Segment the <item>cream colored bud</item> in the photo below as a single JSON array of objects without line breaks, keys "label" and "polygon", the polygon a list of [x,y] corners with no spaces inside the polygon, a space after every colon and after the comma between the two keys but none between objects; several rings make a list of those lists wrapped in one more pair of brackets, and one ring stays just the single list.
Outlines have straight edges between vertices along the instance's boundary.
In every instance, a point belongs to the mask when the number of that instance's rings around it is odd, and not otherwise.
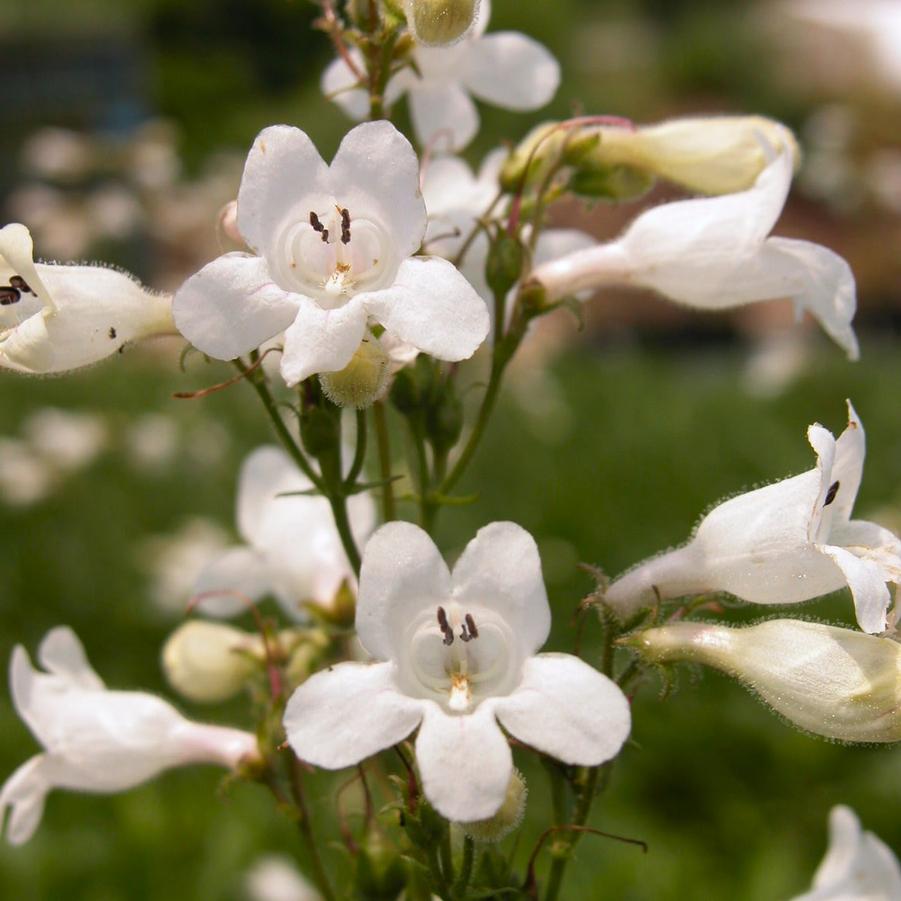
[{"label": "cream colored bud", "polygon": [[519,189],[528,168],[529,178],[535,180],[543,172],[546,162],[560,153],[566,140],[568,132],[557,122],[547,122],[537,126],[519,143],[504,163],[499,173],[499,182],[504,191],[512,193]]},{"label": "cream colored bud", "polygon": [[362,409],[369,406],[380,397],[387,385],[389,373],[389,359],[377,337],[371,336],[364,338],[348,365],[339,371],[320,374],[320,382],[323,390],[328,399],[338,406]]},{"label": "cream colored bud", "polygon": [[522,822],[528,795],[528,788],[521,772],[514,768],[507,790],[506,797],[498,811],[489,819],[459,824],[464,833],[475,841],[485,843],[497,843],[515,830]]},{"label": "cream colored bud", "polygon": [[179,627],[167,640],[162,653],[164,671],[172,687],[183,696],[193,701],[208,703],[223,701],[231,697],[241,689],[264,655],[262,638],[223,624],[199,620],[191,620]]},{"label": "cream colored bud", "polygon": [[787,127],[773,120],[758,116],[724,117],[676,119],[632,130],[604,126],[599,129],[601,138],[593,157],[599,164],[626,165],[641,169],[697,192],[714,195],[737,192],[751,188],[771,157],[787,148],[791,150],[797,167],[801,154],[793,134]]},{"label": "cream colored bud", "polygon": [[892,742],[901,740],[901,644],[891,639],[813,622],[777,619],[740,629],[707,623],[675,623],[641,632],[626,642],[652,662],[692,661],[712,666],[738,679],[785,718],[809,732],[849,742]]},{"label": "cream colored bud", "polygon": [[477,18],[479,12],[480,0],[406,0],[404,5],[408,24],[417,42],[428,45],[445,45],[453,43],[460,39],[470,30]]}]

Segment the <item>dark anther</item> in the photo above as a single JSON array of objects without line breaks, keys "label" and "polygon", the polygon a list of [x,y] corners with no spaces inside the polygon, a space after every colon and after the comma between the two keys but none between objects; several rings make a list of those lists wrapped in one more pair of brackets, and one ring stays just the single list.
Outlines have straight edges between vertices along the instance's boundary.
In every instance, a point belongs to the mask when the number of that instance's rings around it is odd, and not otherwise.
[{"label": "dark anther", "polygon": [[117,336],[117,332],[115,328],[111,326],[108,332],[109,338],[114,340]]},{"label": "dark anther", "polygon": [[437,609],[437,620],[440,628],[444,636],[443,642],[446,646],[450,646],[454,640],[454,636],[453,631],[447,619],[446,611],[440,605]]},{"label": "dark anther", "polygon": [[840,486],[840,482],[836,480],[830,487],[827,492],[824,503],[824,507],[828,506],[835,500]]},{"label": "dark anther", "polygon": [[329,233],[328,229],[323,228],[321,234],[323,243],[328,243],[329,237]]},{"label": "dark anther", "polygon": [[309,219],[311,227],[317,232],[321,233],[325,229],[315,212],[311,211],[309,215]]},{"label": "dark anther", "polygon": [[20,292],[35,295],[35,293],[21,276],[13,275],[9,281],[10,286]]},{"label": "dark anther", "polygon": [[349,211],[345,208],[340,209],[341,219],[341,229],[342,227],[341,240],[344,245],[349,244],[351,239],[350,224],[350,216]]},{"label": "dark anther", "polygon": [[470,614],[466,614],[464,621],[464,625],[461,626],[461,631],[460,638],[465,642],[478,638],[478,630],[475,625],[473,618]]},{"label": "dark anther", "polygon": [[21,300],[21,293],[17,288],[10,286],[0,287],[0,306],[5,306],[15,304]]}]

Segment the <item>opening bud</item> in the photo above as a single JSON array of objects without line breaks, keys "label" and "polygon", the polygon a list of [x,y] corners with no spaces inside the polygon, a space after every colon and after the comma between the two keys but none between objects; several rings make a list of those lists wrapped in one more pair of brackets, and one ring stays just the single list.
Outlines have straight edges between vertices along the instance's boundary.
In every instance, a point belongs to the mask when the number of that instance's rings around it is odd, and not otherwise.
[{"label": "opening bud", "polygon": [[408,24],[417,42],[428,45],[446,45],[456,42],[468,32],[475,22],[479,12],[480,0],[406,0],[404,5]]},{"label": "opening bud", "polygon": [[515,830],[522,822],[528,795],[528,788],[521,772],[514,768],[507,790],[506,796],[499,810],[489,819],[459,824],[464,833],[475,841],[483,843],[497,843]]},{"label": "opening bud", "polygon": [[213,703],[226,700],[239,692],[265,655],[261,638],[224,624],[193,619],[183,624],[169,637],[162,651],[163,669],[172,688],[187,699],[202,703]]},{"label": "opening bud", "polygon": [[369,406],[382,395],[387,385],[389,374],[389,359],[377,337],[371,335],[363,340],[348,365],[340,371],[320,374],[319,379],[325,396],[336,406],[364,409]]},{"label": "opening bud", "polygon": [[623,642],[654,663],[686,661],[707,664],[739,680],[782,716],[808,732],[848,742],[892,742],[901,740],[901,644],[891,639],[812,622],[777,619],[738,629],[710,623],[675,623],[638,633]]},{"label": "opening bud", "polygon": [[701,193],[715,195],[742,191],[752,187],[772,156],[788,149],[798,165],[800,158],[799,148],[792,132],[781,123],[759,116],[718,117],[677,119],[649,126],[643,126],[633,131],[608,127],[599,128],[601,139],[592,156],[592,161],[603,166],[623,165],[639,169]]}]

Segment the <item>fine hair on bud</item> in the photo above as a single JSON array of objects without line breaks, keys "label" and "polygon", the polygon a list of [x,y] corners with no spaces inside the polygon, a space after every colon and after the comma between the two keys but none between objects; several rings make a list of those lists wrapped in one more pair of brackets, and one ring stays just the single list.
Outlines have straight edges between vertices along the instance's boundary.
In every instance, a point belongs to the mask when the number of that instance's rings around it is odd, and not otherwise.
[{"label": "fine hair on bud", "polygon": [[427,45],[446,45],[454,43],[465,36],[477,19],[481,0],[406,0],[404,5],[409,27],[418,42]]},{"label": "fine hair on bud", "polygon": [[518,828],[523,819],[528,796],[528,788],[522,773],[518,769],[514,769],[509,783],[504,801],[496,813],[488,819],[459,824],[465,835],[480,843],[498,843]]},{"label": "fine hair on bud", "polygon": [[364,409],[380,398],[387,387],[390,370],[388,357],[377,337],[371,336],[364,338],[348,365],[340,371],[321,373],[319,378],[322,389],[326,397],[337,406]]}]

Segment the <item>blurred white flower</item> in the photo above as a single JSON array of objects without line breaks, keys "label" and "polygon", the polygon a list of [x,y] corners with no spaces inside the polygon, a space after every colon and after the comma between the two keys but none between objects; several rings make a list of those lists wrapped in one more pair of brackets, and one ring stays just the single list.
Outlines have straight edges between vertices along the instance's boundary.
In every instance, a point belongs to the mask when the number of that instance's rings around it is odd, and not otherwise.
[{"label": "blurred white flower", "polygon": [[32,239],[27,228],[20,224],[10,224],[0,230],[0,366],[26,373],[60,373],[95,363],[115,353],[128,343],[155,335],[172,333],[171,298],[151,292],[123,272],[98,266],[34,263]]},{"label": "blurred white flower", "polygon": [[[446,47],[416,47],[412,54],[418,73],[406,68],[389,80],[385,93],[385,102],[388,107],[406,93],[409,99],[411,117],[418,142],[423,146],[439,142],[442,149],[457,151],[468,145],[478,131],[479,116],[472,96],[495,106],[522,111],[538,109],[553,99],[560,81],[560,66],[547,49],[532,38],[517,32],[500,32],[484,35],[491,14],[489,0],[484,0],[475,27],[461,41]],[[358,78],[343,59],[338,58],[324,71],[321,89],[353,119],[365,119],[369,109],[368,94],[358,87]],[[355,51],[352,55],[356,63],[363,63]]]},{"label": "blurred white flower", "polygon": [[22,147],[21,156],[25,170],[33,174],[49,179],[63,181],[75,181],[87,176],[96,163],[98,152],[97,144],[90,136],[73,130],[56,127],[45,127],[35,132],[27,138]]},{"label": "blurred white flower", "polygon": [[814,734],[849,742],[895,742],[901,740],[901,643],[892,639],[814,622],[774,619],[746,627],[735,628],[709,622],[674,622],[637,633],[626,641],[647,660],[656,663],[684,661],[712,666],[739,680],[790,722]]},{"label": "blurred white flower", "polygon": [[808,440],[818,456],[815,468],[796,476],[732,498],[712,509],[700,522],[691,540],[681,547],[646,561],[613,582],[606,591],[606,601],[626,616],[657,599],[724,590],[750,603],[782,605],[802,602],[849,586],[852,593],[858,622],[864,631],[874,633],[885,631],[891,595],[886,583],[901,581],[901,540],[875,523],[849,519],[861,481],[865,450],[863,426],[849,402],[849,424],[838,440],[818,423],[808,428]]},{"label": "blurred white flower", "polygon": [[258,137],[248,157],[238,197],[238,226],[244,238],[260,255],[232,253],[221,256],[188,280],[177,293],[173,305],[177,327],[198,349],[218,359],[232,359],[253,350],[277,334],[286,333],[280,371],[290,386],[316,373],[335,372],[347,366],[374,321],[399,338],[440,359],[454,361],[470,357],[484,340],[489,324],[484,302],[452,265],[438,258],[416,257],[426,229],[426,214],[419,188],[419,164],[411,145],[390,123],[381,121],[362,124],[345,136],[331,165],[325,163],[304,131],[286,126],[267,127]]},{"label": "blurred white flower", "polygon": [[276,855],[266,855],[258,859],[245,875],[244,886],[247,901],[320,901],[321,897],[314,887],[304,878],[290,859]]},{"label": "blurred white flower", "polygon": [[888,846],[872,833],[863,831],[859,819],[848,806],[839,805],[832,808],[829,817],[829,848],[815,874],[811,891],[796,897],[792,901],[898,901],[901,897],[901,867],[897,858]]},{"label": "blurred white flower", "polygon": [[6,827],[7,840],[16,846],[27,841],[39,825],[47,793],[54,788],[97,793],[115,793],[139,785],[168,768],[195,763],[212,763],[232,769],[257,756],[257,741],[253,734],[225,727],[192,723],[161,698],[145,693],[108,690],[87,661],[82,644],[69,628],[59,627],[46,634],[37,655],[46,672],[35,671],[23,646],[16,646],[11,659],[10,680],[15,709],[45,749],[12,773],[0,790],[0,820],[8,807],[11,811]]},{"label": "blurred white flower", "polygon": [[129,460],[138,470],[151,472],[164,469],[173,462],[178,454],[180,434],[178,425],[172,417],[161,413],[147,413],[140,416],[128,425],[124,435],[125,447]]},{"label": "blurred white flower", "polygon": [[22,424],[21,433],[34,451],[51,465],[64,472],[72,472],[88,466],[109,444],[109,431],[105,420],[98,414],[70,411],[46,406],[30,414]]},{"label": "blurred white flower", "polygon": [[0,497],[7,505],[26,507],[42,500],[52,492],[57,483],[57,475],[48,461],[36,455],[28,443],[14,438],[0,438]]},{"label": "blurred white flower", "polygon": [[225,530],[212,520],[197,517],[187,520],[174,534],[151,536],[145,539],[139,547],[138,560],[142,570],[150,576],[149,597],[161,611],[182,616],[188,607],[197,573],[212,560],[219,556],[229,543],[229,536]]},{"label": "blurred white flower", "polygon": [[536,653],[548,637],[551,619],[537,547],[531,536],[513,523],[494,523],[480,530],[461,555],[452,574],[428,534],[410,523],[394,522],[383,526],[370,540],[364,551],[356,616],[357,634],[364,649],[380,663],[339,663],[303,682],[288,702],[284,721],[289,743],[301,759],[332,770],[350,766],[402,740],[418,727],[416,755],[425,795],[438,812],[450,820],[468,822],[490,818],[503,805],[514,769],[509,744],[500,727],[535,749],[570,764],[596,766],[617,754],[630,731],[630,711],[626,698],[615,683],[573,655]]},{"label": "blurred white flower", "polygon": [[[200,610],[215,616],[231,616],[245,611],[247,600],[255,601],[272,593],[289,615],[296,619],[304,619],[303,604],[309,600],[329,608],[344,580],[353,581],[353,573],[342,546],[328,501],[322,496],[290,494],[310,490],[311,484],[279,447],[267,446],[256,449],[243,463],[239,478],[237,505],[237,529],[246,543],[230,548],[207,564],[196,578],[193,588]],[[348,502],[348,512],[355,539],[362,544],[371,532],[375,521],[374,503],[366,492],[351,496]]]},{"label": "blurred white flower", "polygon": [[703,310],[722,310],[755,302],[783,298],[792,299],[798,313],[809,312],[852,359],[858,357],[858,344],[850,323],[856,310],[855,282],[847,262],[827,248],[807,241],[768,236],[782,211],[792,179],[793,155],[784,149],[759,176],[753,189],[711,198],[691,199],[657,206],[641,214],[618,240],[577,252],[537,267],[532,277],[546,289],[549,300],[618,283],[653,289],[675,301]]}]

